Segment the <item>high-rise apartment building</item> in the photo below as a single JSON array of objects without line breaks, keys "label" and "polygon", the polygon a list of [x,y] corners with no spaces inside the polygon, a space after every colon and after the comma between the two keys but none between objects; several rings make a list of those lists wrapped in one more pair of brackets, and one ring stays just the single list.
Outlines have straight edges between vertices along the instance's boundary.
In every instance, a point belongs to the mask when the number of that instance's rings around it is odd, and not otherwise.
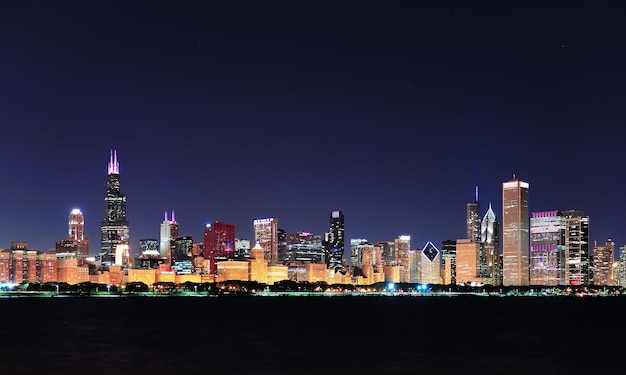
[{"label": "high-rise apartment building", "polygon": [[529,285],[529,264],[528,260],[529,252],[529,183],[514,178],[510,181],[504,182],[502,186],[503,210],[502,232],[503,250],[503,286],[525,286]]},{"label": "high-rise apartment building", "polygon": [[593,279],[593,274],[590,262],[589,245],[589,217],[584,215],[584,211],[571,210],[562,212],[566,220],[565,242],[566,274],[566,285],[589,285]]},{"label": "high-rise apartment building", "polygon": [[254,241],[259,243],[265,252],[265,260],[267,260],[269,265],[278,264],[278,218],[265,218],[263,219],[257,219],[253,221]]},{"label": "high-rise apartment building", "polygon": [[329,231],[325,235],[324,247],[327,254],[328,269],[343,269],[344,251],[344,214],[340,211],[332,211],[330,214],[330,226]]},{"label": "high-rise apartment building", "polygon": [[116,248],[119,245],[129,245],[129,224],[126,218],[126,196],[121,193],[120,184],[120,171],[116,151],[111,151],[110,158],[108,165],[107,184],[106,194],[104,199],[105,203],[105,210],[104,219],[101,224],[101,251],[98,257],[102,266],[106,267],[115,264]]},{"label": "high-rise apartment building", "polygon": [[217,273],[217,262],[235,258],[235,246],[236,242],[235,235],[235,226],[236,225],[217,221],[205,225],[204,234],[204,259],[209,261],[210,269],[212,274]]},{"label": "high-rise apartment building", "polygon": [[548,286],[565,285],[566,281],[565,234],[566,220],[561,211],[553,210],[555,211],[533,212],[530,219],[530,285],[544,285]]},{"label": "high-rise apartment building", "polygon": [[603,246],[595,246],[593,250],[593,272],[594,276],[593,283],[594,285],[609,286],[613,285],[613,271],[612,267],[614,255],[614,242],[610,239],[608,239]]},{"label": "high-rise apartment building", "polygon": [[168,214],[166,210],[165,214],[164,219],[160,226],[160,241],[159,250],[162,257],[165,257],[171,260],[171,256],[173,244],[174,240],[179,237],[179,226],[176,220],[174,211],[171,212],[171,219],[168,218]]}]

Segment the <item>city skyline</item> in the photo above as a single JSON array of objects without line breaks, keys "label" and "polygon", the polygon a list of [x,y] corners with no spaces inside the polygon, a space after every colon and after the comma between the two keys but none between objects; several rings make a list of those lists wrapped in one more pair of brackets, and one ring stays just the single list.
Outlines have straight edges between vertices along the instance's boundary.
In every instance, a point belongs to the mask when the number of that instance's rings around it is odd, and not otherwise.
[{"label": "city skyline", "polygon": [[30,248],[47,251],[67,236],[67,216],[75,207],[83,212],[91,256],[100,250],[100,224],[103,219],[108,151],[117,149],[122,191],[127,198],[131,252],[136,255],[140,238],[158,238],[164,212],[176,212],[180,233],[201,242],[205,224],[217,221],[236,224],[236,237],[253,239],[253,220],[274,217],[285,232],[307,231],[322,235],[328,228],[328,213],[339,209],[345,216],[345,241],[361,237],[373,242],[390,241],[400,235],[410,235],[413,248],[466,237],[466,205],[474,200],[475,186],[479,186],[480,219],[489,205],[502,223],[501,184],[514,176],[529,183],[529,212],[580,210],[589,216],[589,250],[611,238],[617,248],[626,245],[626,220],[619,212],[626,204],[619,167],[621,138],[614,132],[625,122],[622,108],[624,77],[623,4],[530,3],[516,6],[498,3],[377,4],[360,2],[299,4],[287,2],[173,5],[167,2],[109,2],[105,4],[83,4],[74,2],[10,1],[0,4],[0,45],[6,58],[0,61],[2,146],[0,153],[5,177],[0,193],[6,198],[0,206],[0,248],[8,248],[11,241],[27,241]]}]

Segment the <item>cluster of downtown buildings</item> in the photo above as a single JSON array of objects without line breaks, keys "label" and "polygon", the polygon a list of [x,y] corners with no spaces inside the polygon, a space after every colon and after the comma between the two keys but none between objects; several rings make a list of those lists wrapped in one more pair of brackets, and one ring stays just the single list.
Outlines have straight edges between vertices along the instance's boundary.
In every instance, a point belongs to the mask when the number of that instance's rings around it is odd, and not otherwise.
[{"label": "cluster of downtown buildings", "polygon": [[68,236],[56,243],[55,249],[48,252],[29,250],[26,242],[12,242],[9,249],[0,249],[0,283],[59,283],[78,284],[84,282],[122,286],[134,281],[152,285],[159,282],[184,283],[211,283],[230,280],[249,281],[271,284],[285,280],[362,285],[370,285],[382,282],[432,284],[492,285],[497,286],[626,285],[626,247],[620,248],[620,261],[614,262],[614,244],[609,238],[604,245],[589,248],[589,217],[577,210],[528,212],[529,183],[514,178],[502,184],[502,223],[490,207],[481,215],[477,187],[475,200],[466,206],[466,238],[442,241],[439,248],[430,241],[420,249],[412,248],[410,235],[400,235],[393,240],[374,243],[358,238],[346,242],[344,235],[344,214],[340,211],[330,211],[329,230],[322,236],[306,232],[288,233],[280,229],[276,218],[261,218],[253,221],[254,241],[235,238],[235,225],[217,221],[205,225],[202,242],[195,242],[191,236],[180,236],[174,213],[166,213],[160,228],[160,239],[139,239],[140,254],[131,257],[129,246],[129,224],[126,218],[126,196],[121,192],[119,165],[116,152],[111,150],[108,168],[104,218],[101,224],[101,251],[94,257],[89,257],[89,238],[84,232],[84,217],[79,209],[70,211]]}]

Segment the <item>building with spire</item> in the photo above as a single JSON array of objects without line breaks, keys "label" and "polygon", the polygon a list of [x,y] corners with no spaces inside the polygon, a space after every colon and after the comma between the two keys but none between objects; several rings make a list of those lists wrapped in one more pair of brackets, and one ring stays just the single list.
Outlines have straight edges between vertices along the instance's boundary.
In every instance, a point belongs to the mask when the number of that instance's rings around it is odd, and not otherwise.
[{"label": "building with spire", "polygon": [[174,211],[171,212],[171,219],[169,219],[167,211],[165,211],[164,220],[160,226],[160,234],[159,249],[161,256],[167,258],[167,263],[171,265],[172,253],[173,241],[179,237],[179,228],[178,224],[176,220]]},{"label": "building with spire", "polygon": [[129,242],[129,224],[126,217],[126,196],[121,193],[120,184],[120,171],[116,151],[112,150],[110,154],[110,158],[107,170],[107,177],[106,192],[104,200],[105,204],[104,218],[101,224],[101,250],[98,259],[99,263],[105,268],[112,265],[116,265],[116,253],[117,247],[121,245],[128,246]]},{"label": "building with spire", "polygon": [[480,232],[481,228],[480,215],[480,207],[478,195],[478,186],[475,187],[475,201],[467,203],[466,218],[466,230],[467,238],[474,242],[480,242],[481,233]]},{"label": "building with spire", "polygon": [[485,283],[489,283],[493,285],[501,285],[500,274],[500,260],[499,223],[490,203],[489,207],[482,220],[480,228],[480,239],[482,246],[482,256],[480,269],[479,271],[482,278],[485,279]]}]

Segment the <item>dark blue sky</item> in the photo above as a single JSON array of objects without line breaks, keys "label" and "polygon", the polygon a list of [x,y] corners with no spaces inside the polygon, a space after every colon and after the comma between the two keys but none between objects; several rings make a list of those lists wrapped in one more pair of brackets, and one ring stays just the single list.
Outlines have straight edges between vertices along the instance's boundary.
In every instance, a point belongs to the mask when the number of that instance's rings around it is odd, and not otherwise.
[{"label": "dark blue sky", "polygon": [[164,212],[174,210],[182,232],[200,242],[204,224],[216,220],[235,223],[237,237],[251,239],[253,219],[275,216],[287,233],[305,229],[321,235],[327,230],[330,210],[344,211],[347,238],[365,238],[374,242],[411,234],[413,248],[465,236],[465,205],[474,198],[474,185],[480,185],[481,217],[490,202],[501,219],[501,184],[515,175],[530,184],[530,211],[578,209],[590,215],[590,240],[600,244],[612,237],[618,247],[626,245],[624,153],[626,39],[625,4],[621,2],[475,2],[317,1],[313,2],[161,1],[4,1],[0,3],[0,158],[4,177],[0,187],[0,247],[8,247],[11,241],[28,241],[30,249],[47,250],[66,235],[68,214],[73,207],[83,210],[92,255],[98,252],[109,150],[118,150],[122,192],[127,195],[132,253],[137,253],[140,238],[157,238]]}]

